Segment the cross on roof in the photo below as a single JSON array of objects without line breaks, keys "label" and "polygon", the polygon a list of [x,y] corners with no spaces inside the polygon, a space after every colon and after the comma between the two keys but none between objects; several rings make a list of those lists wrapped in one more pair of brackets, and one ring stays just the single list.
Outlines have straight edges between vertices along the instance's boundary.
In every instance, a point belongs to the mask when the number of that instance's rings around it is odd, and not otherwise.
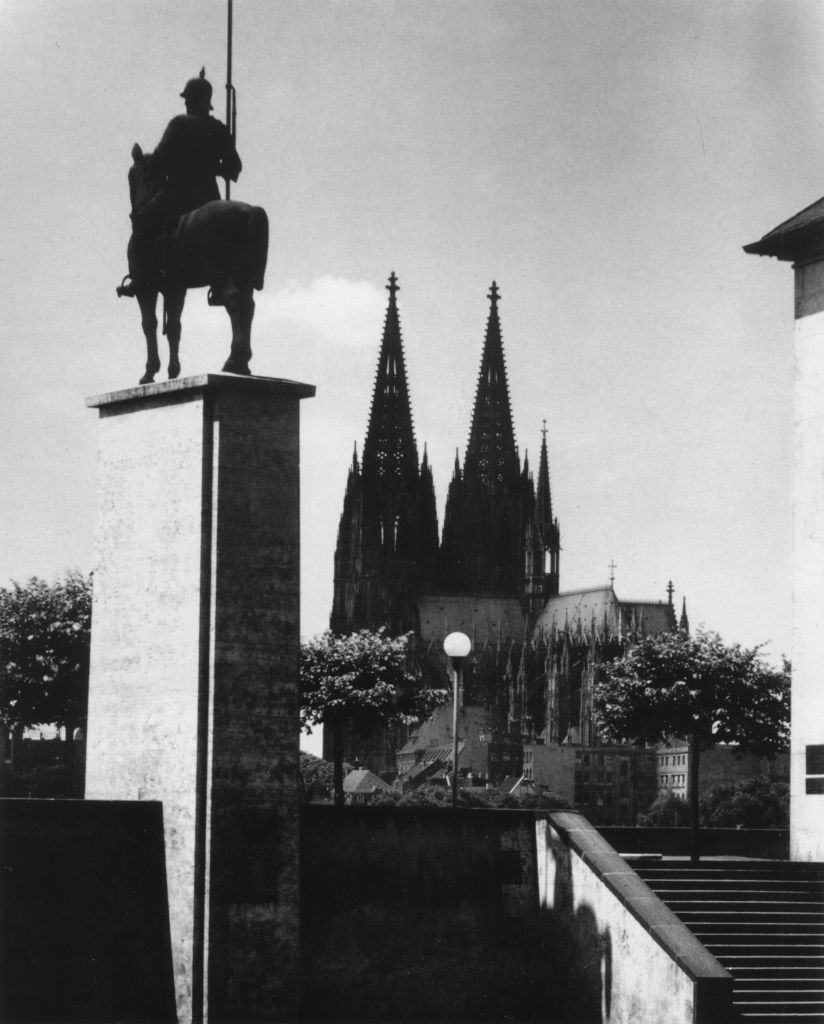
[{"label": "cross on roof", "polygon": [[617,567],[616,563],[612,559],[608,567],[611,573],[610,578],[610,584],[613,584],[615,579],[615,574],[614,572]]},{"label": "cross on roof", "polygon": [[389,283],[386,287],[390,295],[390,299],[394,300],[397,292],[400,290],[395,273],[392,271],[389,278]]},{"label": "cross on roof", "polygon": [[672,604],[674,591],[674,587],[672,581],[669,581],[667,588],[668,599],[670,604]]}]

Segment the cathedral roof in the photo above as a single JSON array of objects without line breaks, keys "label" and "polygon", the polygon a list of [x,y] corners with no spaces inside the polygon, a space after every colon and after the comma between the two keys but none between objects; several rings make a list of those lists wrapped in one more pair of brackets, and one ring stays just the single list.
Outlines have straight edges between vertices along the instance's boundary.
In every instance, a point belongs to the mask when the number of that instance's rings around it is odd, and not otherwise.
[{"label": "cathedral roof", "polygon": [[533,635],[537,637],[548,634],[554,629],[559,630],[588,632],[592,629],[618,635],[634,632],[652,635],[673,629],[676,625],[673,607],[668,601],[620,600],[610,584],[604,586],[567,592],[551,598],[546,603],[536,622]]},{"label": "cathedral roof", "polygon": [[520,600],[516,597],[491,594],[432,593],[422,595],[419,601],[420,631],[422,642],[427,643],[440,643],[449,632],[459,631],[465,633],[473,641],[473,651],[487,643],[493,644],[510,640],[522,640],[525,635],[526,624]]}]

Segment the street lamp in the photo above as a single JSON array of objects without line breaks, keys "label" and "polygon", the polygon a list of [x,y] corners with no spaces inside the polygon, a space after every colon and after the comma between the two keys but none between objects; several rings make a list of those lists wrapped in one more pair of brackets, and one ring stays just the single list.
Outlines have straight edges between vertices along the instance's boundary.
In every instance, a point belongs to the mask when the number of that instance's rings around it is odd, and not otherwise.
[{"label": "street lamp", "polygon": [[471,650],[471,642],[468,636],[460,632],[452,632],[444,639],[444,651],[449,660],[453,673],[453,763],[452,786],[452,799],[453,807],[457,806],[458,784],[458,700],[463,661],[469,654]]}]

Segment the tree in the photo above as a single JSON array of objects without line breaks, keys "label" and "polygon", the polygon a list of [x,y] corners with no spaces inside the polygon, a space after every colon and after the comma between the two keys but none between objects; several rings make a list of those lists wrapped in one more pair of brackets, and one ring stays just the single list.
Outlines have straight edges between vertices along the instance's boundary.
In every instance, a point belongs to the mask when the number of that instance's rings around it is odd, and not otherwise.
[{"label": "tree", "polygon": [[643,639],[618,660],[605,667],[602,679],[596,685],[593,700],[595,726],[607,740],[632,742],[638,745],[660,742],[672,735],[690,740],[690,800],[692,811],[692,860],[698,861],[699,792],[698,787],[700,750],[725,741],[762,756],[772,756],[787,745],[789,737],[789,665],[776,671],[765,664],[759,648],[745,649],[738,645],[726,646],[717,634],[700,631],[694,636],[680,630]]},{"label": "tree", "polygon": [[670,828],[687,827],[690,823],[691,817],[689,803],[669,790],[659,794],[650,806],[647,812],[638,814],[636,824],[640,827],[659,827]]},{"label": "tree", "polygon": [[347,724],[363,732],[392,723],[411,724],[427,717],[449,697],[446,689],[420,689],[420,675],[409,670],[409,635],[393,638],[387,636],[383,628],[376,632],[365,630],[345,636],[327,632],[301,645],[300,668],[301,696],[301,726],[310,735],[312,724],[321,724],[330,729],[333,737],[335,803],[343,804],[343,731]]},{"label": "tree", "polygon": [[789,787],[786,781],[767,775],[751,778],[713,787],[700,801],[700,814],[702,823],[708,827],[727,828],[785,829],[789,827]]},{"label": "tree", "polygon": [[24,587],[14,582],[9,588],[0,588],[0,719],[7,729],[20,730],[37,725],[54,724],[65,728],[64,764],[67,782],[71,786],[74,768],[74,732],[79,727],[85,729],[87,715],[91,613],[91,578],[70,572],[64,579],[51,583],[32,577]]}]

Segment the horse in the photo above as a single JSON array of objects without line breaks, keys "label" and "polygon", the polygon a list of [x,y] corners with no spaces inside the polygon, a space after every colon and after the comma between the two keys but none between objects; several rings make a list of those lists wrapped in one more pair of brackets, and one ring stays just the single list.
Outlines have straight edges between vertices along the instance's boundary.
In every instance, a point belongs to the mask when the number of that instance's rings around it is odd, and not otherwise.
[{"label": "horse", "polygon": [[[129,171],[132,218],[135,225],[127,248],[129,271],[117,291],[117,295],[134,295],[138,301],[147,348],[147,363],[139,384],[151,383],[160,368],[157,338],[157,296],[164,296],[164,332],[169,344],[168,377],[175,380],[180,373],[179,350],[182,311],[187,288],[209,287],[208,304],[225,306],[231,321],[232,337],[230,354],[223,368],[223,372],[250,375],[251,327],[255,306],[252,291],[262,289],[268,253],[268,218],[263,208],[236,201],[220,200],[211,201],[180,217],[169,239],[166,272],[162,273],[158,264],[157,241],[139,227],[139,214],[164,183],[152,168],[152,153],[145,154],[137,143],[132,150],[133,164]],[[131,277],[134,285],[126,285]]]}]

